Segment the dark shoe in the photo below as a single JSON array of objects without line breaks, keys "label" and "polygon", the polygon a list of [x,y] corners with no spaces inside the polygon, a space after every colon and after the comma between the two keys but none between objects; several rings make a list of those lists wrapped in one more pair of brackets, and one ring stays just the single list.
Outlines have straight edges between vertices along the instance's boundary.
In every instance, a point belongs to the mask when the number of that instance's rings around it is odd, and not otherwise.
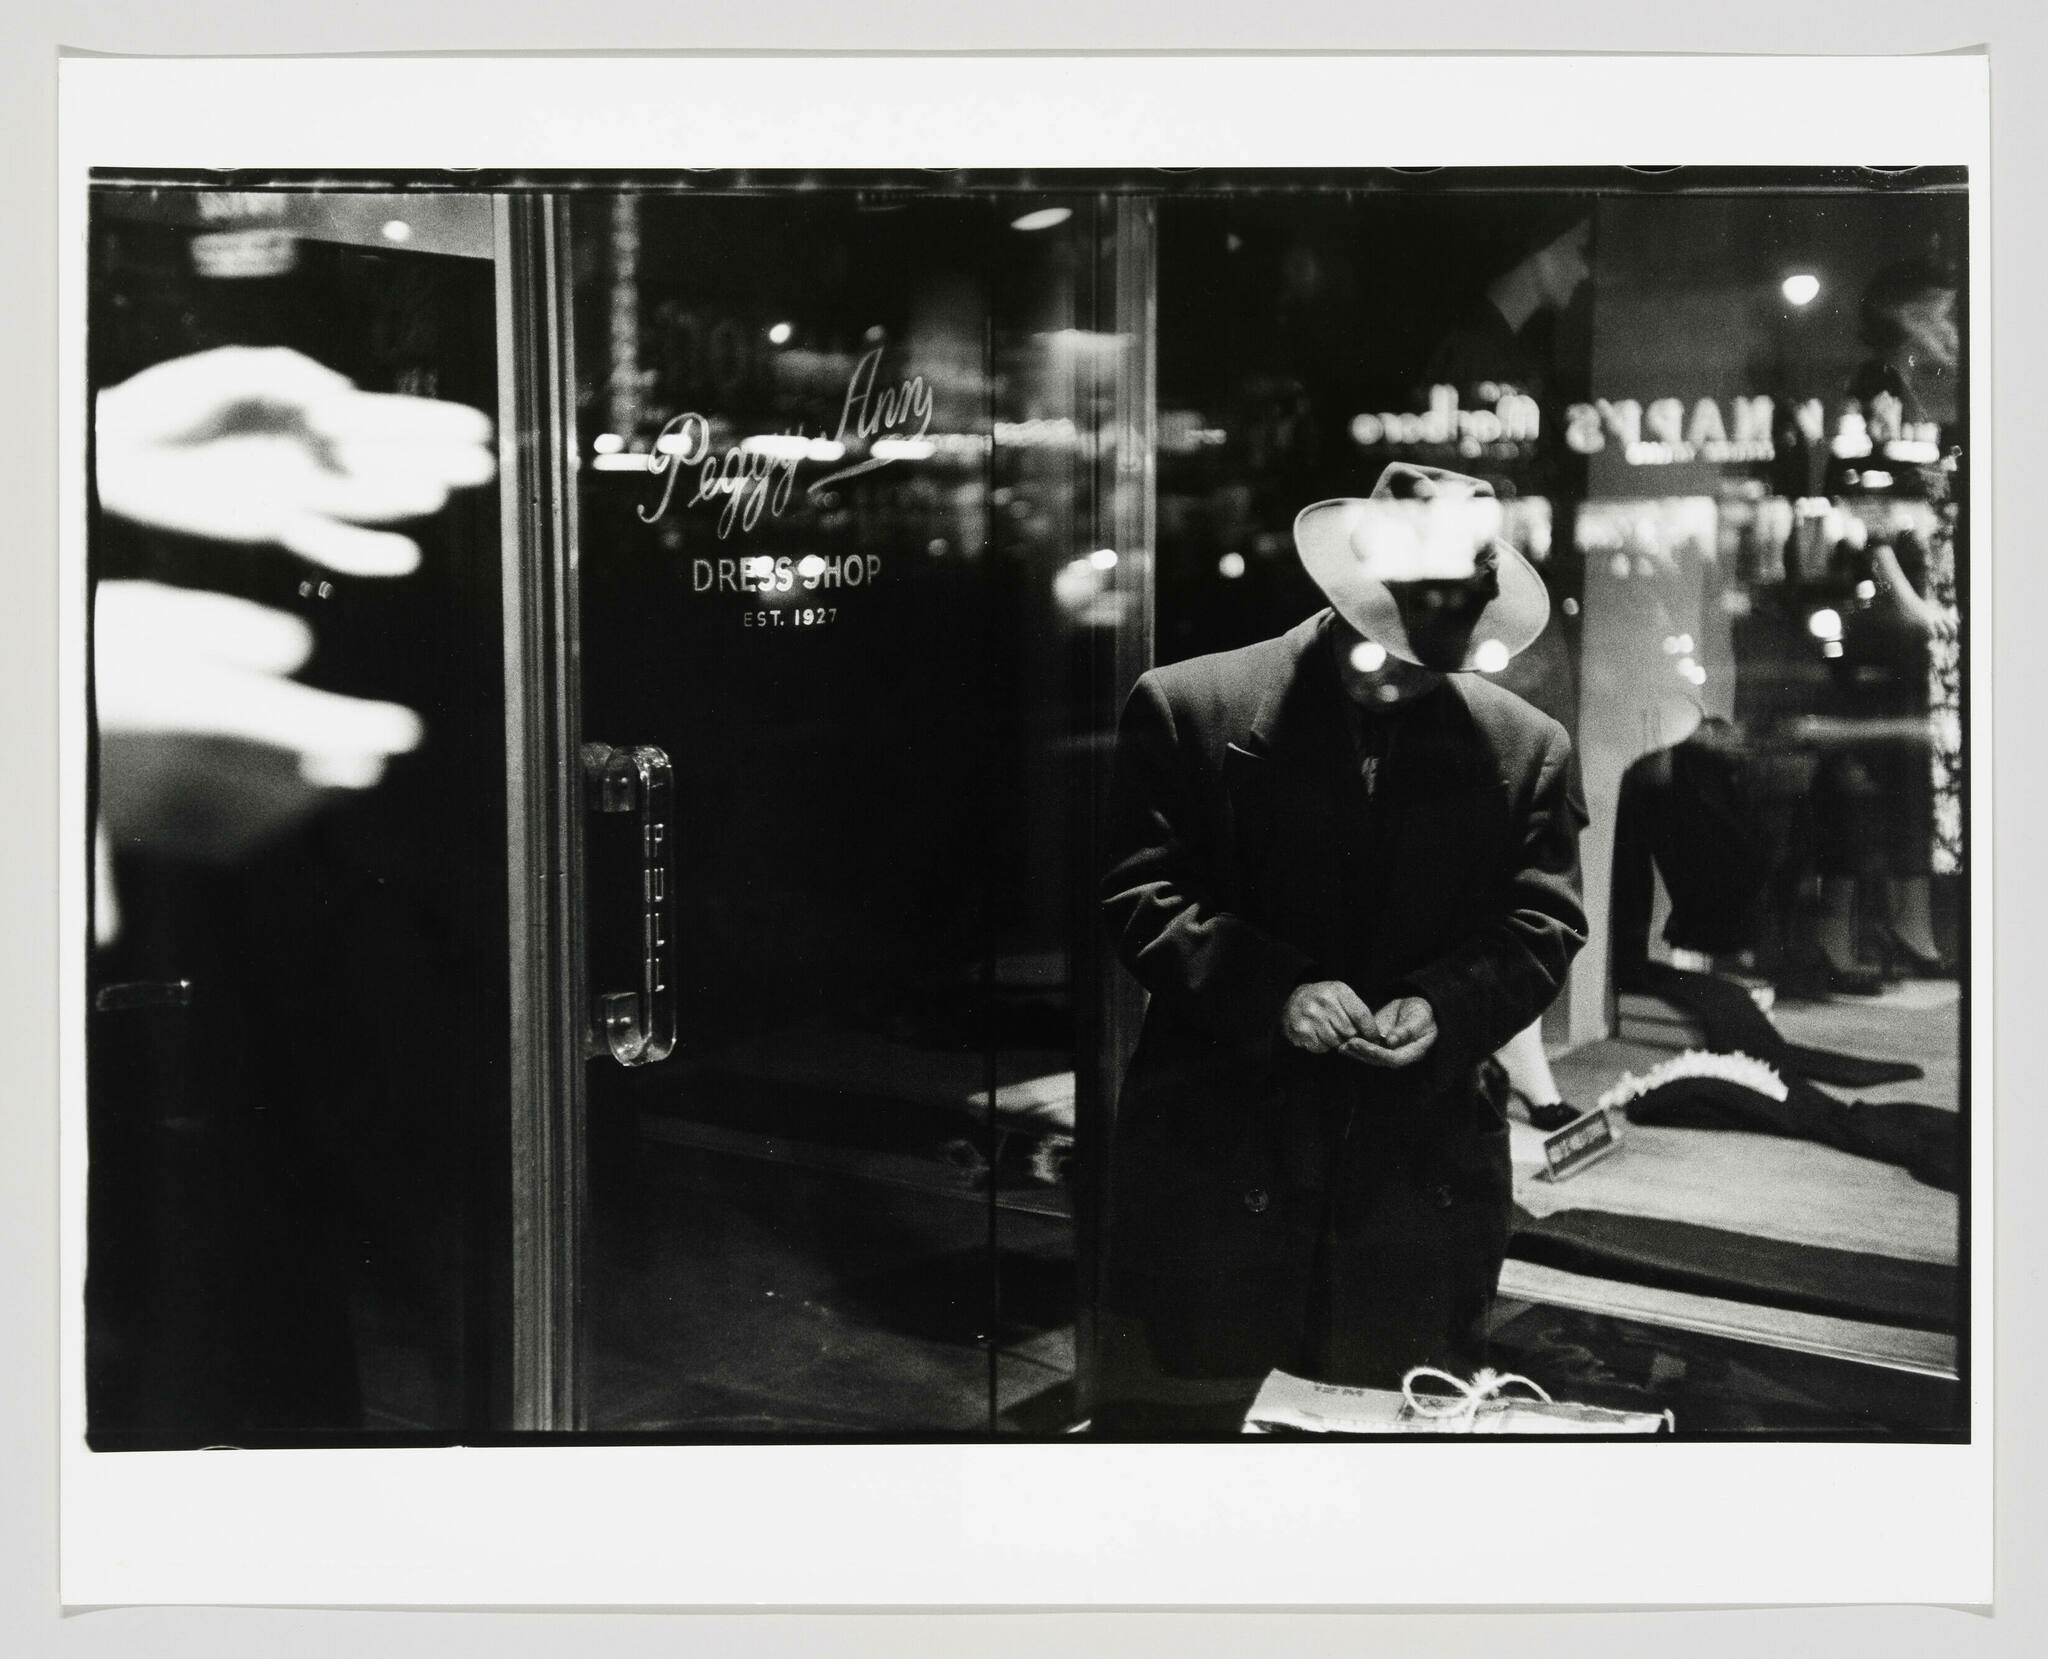
[{"label": "dark shoe", "polygon": [[1586,1115],[1581,1110],[1562,1100],[1547,1104],[1537,1104],[1517,1090],[1514,1098],[1519,1101],[1531,1126],[1547,1134],[1558,1130]]},{"label": "dark shoe", "polygon": [[1907,977],[1929,979],[1954,979],[1959,974],[1955,961],[1936,955],[1926,955],[1918,952],[1889,927],[1872,930],[1872,938],[1886,967]]},{"label": "dark shoe", "polygon": [[1838,967],[1818,948],[1797,962],[1781,979],[1780,988],[1788,995],[1804,999],[1823,997],[1832,993],[1872,997],[1882,994],[1887,981],[1880,970],[1862,965],[1846,968]]}]

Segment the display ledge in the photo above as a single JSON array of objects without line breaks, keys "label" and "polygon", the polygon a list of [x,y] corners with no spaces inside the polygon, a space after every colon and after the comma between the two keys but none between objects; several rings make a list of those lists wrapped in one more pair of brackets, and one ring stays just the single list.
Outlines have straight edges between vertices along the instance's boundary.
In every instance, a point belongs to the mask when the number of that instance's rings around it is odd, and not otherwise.
[{"label": "display ledge", "polygon": [[1513,1259],[1504,1264],[1498,1297],[1608,1316],[1854,1363],[1883,1367],[1952,1382],[1959,1380],[1955,1338],[1946,1334],[1880,1325],[1756,1305],[1687,1292],[1627,1284]]},{"label": "display ledge", "polygon": [[1597,1278],[1853,1322],[1955,1335],[1963,1324],[1961,1279],[1957,1267],[1776,1240],[1732,1230],[1642,1216],[1575,1208],[1538,1219],[1517,1207],[1510,1251],[1518,1260]]}]

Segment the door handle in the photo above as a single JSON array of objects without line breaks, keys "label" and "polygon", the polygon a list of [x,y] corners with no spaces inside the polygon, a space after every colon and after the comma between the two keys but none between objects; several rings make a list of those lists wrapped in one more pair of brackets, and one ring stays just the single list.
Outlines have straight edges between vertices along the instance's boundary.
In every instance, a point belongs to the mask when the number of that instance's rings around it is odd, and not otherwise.
[{"label": "door handle", "polygon": [[672,831],[674,779],[667,753],[655,746],[618,747],[586,742],[582,754],[590,809],[600,813],[640,813],[640,983],[637,989],[596,993],[591,1012],[590,1053],[607,1053],[622,1066],[635,1067],[662,1061],[674,1051],[678,1034],[672,952],[674,889]]}]

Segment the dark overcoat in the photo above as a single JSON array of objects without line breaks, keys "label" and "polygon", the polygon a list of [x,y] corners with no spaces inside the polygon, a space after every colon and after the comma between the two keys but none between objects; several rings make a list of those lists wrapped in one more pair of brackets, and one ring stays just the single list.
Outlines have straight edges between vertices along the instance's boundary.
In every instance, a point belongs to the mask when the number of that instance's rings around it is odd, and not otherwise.
[{"label": "dark overcoat", "polygon": [[[1100,1315],[1101,1401],[1194,1398],[1217,1380],[1255,1381],[1276,1365],[1362,1386],[1394,1386],[1411,1363],[1466,1364],[1505,1255],[1511,1206],[1504,1102],[1479,1079],[1490,1053],[1550,1006],[1584,937],[1576,838],[1584,819],[1566,734],[1557,722],[1477,674],[1456,675],[1394,714],[1375,788],[1365,788],[1324,611],[1277,639],[1152,670],[1134,688],[1119,733],[1103,903],[1120,957],[1151,995],[1112,1128]],[[1297,1050],[1281,1034],[1282,1009],[1295,986],[1320,978],[1346,981],[1375,1009],[1399,994],[1423,995],[1434,1009],[1439,1037],[1422,1062],[1394,1072]]]}]

